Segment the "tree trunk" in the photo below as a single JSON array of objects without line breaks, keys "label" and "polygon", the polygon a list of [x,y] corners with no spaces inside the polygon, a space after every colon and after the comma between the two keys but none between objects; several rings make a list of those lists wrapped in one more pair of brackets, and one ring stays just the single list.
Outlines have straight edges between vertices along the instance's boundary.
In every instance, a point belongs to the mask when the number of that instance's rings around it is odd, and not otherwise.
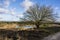
[{"label": "tree trunk", "polygon": [[38,24],[36,24],[36,28],[39,29],[40,28]]}]

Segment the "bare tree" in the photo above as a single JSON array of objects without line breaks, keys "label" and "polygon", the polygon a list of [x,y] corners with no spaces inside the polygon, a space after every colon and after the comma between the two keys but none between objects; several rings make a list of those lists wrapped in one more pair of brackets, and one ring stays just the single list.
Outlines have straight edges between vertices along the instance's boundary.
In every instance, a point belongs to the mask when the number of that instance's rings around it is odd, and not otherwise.
[{"label": "bare tree", "polygon": [[35,23],[33,24],[35,24],[38,29],[40,27],[38,26],[42,23],[40,22],[54,22],[55,20],[53,14],[53,8],[51,6],[47,6],[43,5],[44,6],[37,5],[35,5],[31,7],[24,13],[24,18],[21,18],[25,21],[31,21]]}]

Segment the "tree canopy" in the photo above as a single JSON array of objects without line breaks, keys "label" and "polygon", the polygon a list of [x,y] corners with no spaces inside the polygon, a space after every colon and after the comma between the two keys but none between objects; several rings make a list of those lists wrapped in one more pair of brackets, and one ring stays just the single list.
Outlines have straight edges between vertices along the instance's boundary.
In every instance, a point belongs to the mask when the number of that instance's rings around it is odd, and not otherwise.
[{"label": "tree canopy", "polygon": [[42,6],[38,5],[34,5],[30,7],[24,14],[24,18],[21,19],[25,21],[30,21],[34,22],[37,28],[39,28],[39,26],[41,23],[42,22],[54,22],[55,20],[53,13],[53,8],[51,6],[47,6],[43,5]]}]

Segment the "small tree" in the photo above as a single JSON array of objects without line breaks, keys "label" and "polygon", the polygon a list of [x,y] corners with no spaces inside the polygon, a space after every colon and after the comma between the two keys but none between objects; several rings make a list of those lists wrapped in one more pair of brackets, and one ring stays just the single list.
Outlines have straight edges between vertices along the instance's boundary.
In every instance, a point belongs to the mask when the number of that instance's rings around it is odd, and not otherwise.
[{"label": "small tree", "polygon": [[46,21],[50,22],[54,22],[55,21],[54,17],[52,13],[53,13],[53,8],[50,7],[52,6],[48,6],[42,5],[44,6],[37,5],[35,5],[31,7],[24,13],[24,18],[21,18],[25,21],[30,21],[34,22],[34,23],[36,26],[38,30],[39,26],[42,22],[46,22]]}]

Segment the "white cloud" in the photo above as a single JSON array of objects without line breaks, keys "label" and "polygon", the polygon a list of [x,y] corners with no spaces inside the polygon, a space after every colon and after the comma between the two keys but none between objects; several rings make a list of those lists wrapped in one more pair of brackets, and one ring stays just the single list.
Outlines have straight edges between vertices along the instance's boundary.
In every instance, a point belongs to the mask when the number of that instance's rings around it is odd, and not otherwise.
[{"label": "white cloud", "polygon": [[54,10],[59,10],[60,8],[58,7],[54,7]]},{"label": "white cloud", "polygon": [[9,13],[9,10],[8,10],[4,8],[0,8],[0,13]]},{"label": "white cloud", "polygon": [[54,12],[58,14],[60,17],[60,7],[55,7]]},{"label": "white cloud", "polygon": [[5,7],[9,7],[10,3],[10,0],[5,0],[4,3],[4,5]]},{"label": "white cloud", "polygon": [[[16,14],[15,13],[15,9],[17,8],[13,8],[9,10],[9,9],[4,8],[0,8],[0,21],[18,21],[20,19],[16,17],[18,15]],[[4,14],[9,14],[7,15]],[[3,13],[3,14],[2,15],[2,13]],[[8,20],[8,18],[9,18],[9,19]]]},{"label": "white cloud", "polygon": [[7,8],[8,8],[10,4],[10,0],[3,0],[2,2],[1,0],[0,7]]},{"label": "white cloud", "polygon": [[[9,7],[11,3],[11,2],[15,2],[17,0],[3,0],[2,4],[1,2],[0,5],[0,21],[6,21],[10,20],[11,21],[15,21],[19,20],[19,17],[22,17],[24,15],[17,13],[16,12],[16,8],[9,8]],[[5,14],[6,14],[6,15],[5,16]],[[7,14],[8,14],[8,15],[7,16]],[[1,15],[2,15],[2,16],[1,17]],[[12,16],[9,16],[10,15]],[[8,20],[8,18],[9,18],[9,19]],[[18,18],[17,18],[17,17],[18,17]]]},{"label": "white cloud", "polygon": [[11,2],[11,0],[3,0],[2,2],[1,0],[0,7],[8,8]]},{"label": "white cloud", "polygon": [[9,10],[9,9],[4,8],[0,8],[0,14],[3,14],[1,13],[5,14],[9,14],[14,15],[15,13],[15,9],[17,8],[13,8]]},{"label": "white cloud", "polygon": [[55,7],[55,10],[58,10],[59,8],[60,7]]},{"label": "white cloud", "polygon": [[56,13],[56,21],[59,21],[60,19],[60,7],[54,7],[54,13]]},{"label": "white cloud", "polygon": [[23,13],[17,13],[15,12],[16,8],[12,8],[11,10],[10,8],[10,14],[13,16],[18,17],[16,18],[23,17]]},{"label": "white cloud", "polygon": [[[12,16],[13,16],[13,18],[11,17],[12,18],[8,20],[12,21],[10,20],[14,21],[18,20],[18,19],[23,17],[23,14],[21,13],[17,13],[16,15],[15,9],[17,8],[12,8],[11,10],[3,9],[5,8],[0,8],[0,13],[3,14],[1,13],[6,14],[10,14]],[[5,17],[1,16],[0,15],[0,20],[4,21],[2,20],[6,20],[9,21],[5,18],[9,18],[11,16],[8,17],[6,17],[4,16]],[[2,18],[3,18],[4,19],[2,19]],[[16,20],[16,18],[17,18],[17,19]],[[7,15],[7,16],[8,16],[8,15]]]},{"label": "white cloud", "polygon": [[21,4],[22,7],[26,9],[24,10],[26,10],[35,3],[31,2],[33,1],[28,0],[24,0]]},{"label": "white cloud", "polygon": [[15,13],[16,8],[12,8],[10,11],[10,12],[13,16]]},{"label": "white cloud", "polygon": [[21,13],[16,16],[22,18],[24,15]]},{"label": "white cloud", "polygon": [[59,10],[60,12],[60,7],[53,7],[54,11],[54,13],[60,13]]},{"label": "white cloud", "polygon": [[[10,4],[12,1],[16,1],[16,0],[3,0],[3,3],[0,3],[0,13],[10,13],[10,14],[15,14],[15,10],[16,8],[11,8],[11,9],[10,8],[8,9],[9,6],[10,6]],[[9,10],[10,9],[10,10]]]}]

